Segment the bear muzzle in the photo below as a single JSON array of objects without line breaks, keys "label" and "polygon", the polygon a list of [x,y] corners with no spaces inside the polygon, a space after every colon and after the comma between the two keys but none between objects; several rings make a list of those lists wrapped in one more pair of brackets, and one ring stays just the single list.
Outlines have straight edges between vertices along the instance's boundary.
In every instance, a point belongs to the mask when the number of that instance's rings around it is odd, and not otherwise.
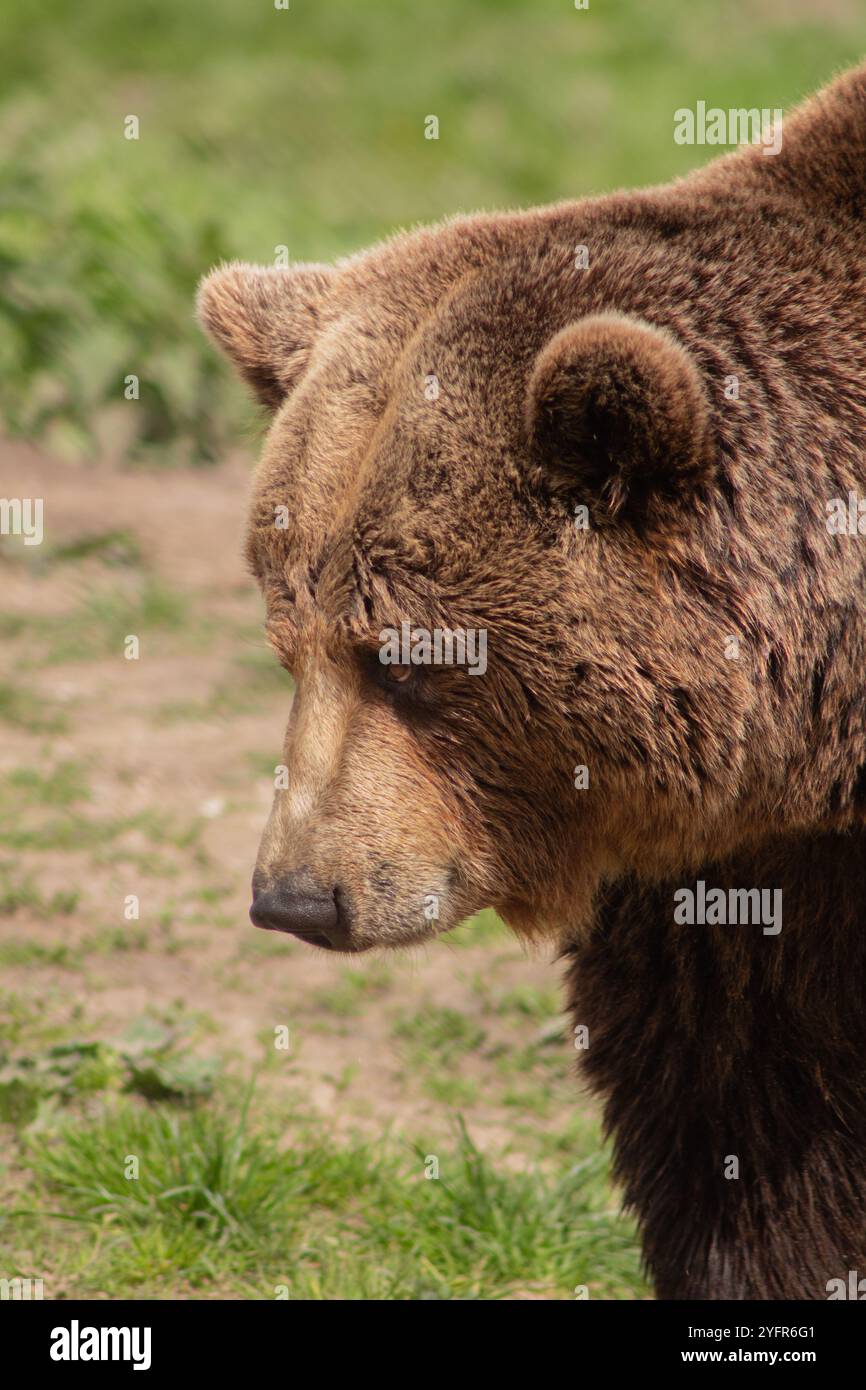
[{"label": "bear muzzle", "polygon": [[257,874],[253,877],[250,919],[254,925],[263,929],[284,932],[310,944],[329,950],[353,952],[359,949],[351,943],[350,926],[345,898],[338,887],[326,888],[316,882],[307,868],[303,867],[269,882]]}]

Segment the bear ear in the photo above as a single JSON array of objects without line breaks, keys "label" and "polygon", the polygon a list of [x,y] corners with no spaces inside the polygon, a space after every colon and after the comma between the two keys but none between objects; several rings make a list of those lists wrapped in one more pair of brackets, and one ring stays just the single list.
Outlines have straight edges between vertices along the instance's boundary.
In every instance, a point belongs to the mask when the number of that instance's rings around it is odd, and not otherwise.
[{"label": "bear ear", "polygon": [[274,411],[304,371],[316,334],[320,311],[332,287],[335,272],[326,266],[301,264],[285,269],[255,266],[237,262],[214,269],[200,284],[196,307],[202,325],[251,386],[260,400]]},{"label": "bear ear", "polygon": [[532,371],[527,404],[527,425],[547,488],[591,505],[591,512],[602,523],[627,517],[638,522],[647,511],[699,485],[712,471],[708,404],[704,387],[691,356],[670,333],[636,318],[611,313],[584,318],[560,331],[540,352]]}]

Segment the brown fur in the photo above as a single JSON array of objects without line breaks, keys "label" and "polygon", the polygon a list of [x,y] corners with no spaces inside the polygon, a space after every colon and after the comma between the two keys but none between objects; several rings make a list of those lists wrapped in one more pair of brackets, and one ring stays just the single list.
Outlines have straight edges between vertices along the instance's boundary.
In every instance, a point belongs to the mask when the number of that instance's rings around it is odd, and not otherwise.
[{"label": "brown fur", "polygon": [[[829,535],[825,503],[866,489],[866,279],[866,69],[846,75],[789,119],[777,158],[748,147],[671,186],[520,213],[476,216],[409,233],[334,266],[275,271],[237,265],[214,271],[200,291],[201,318],[274,414],[253,490],[248,555],[267,599],[269,639],[298,684],[284,749],[291,785],[277,794],[256,867],[260,887],[298,876],[339,900],[347,950],[418,941],[491,903],[523,934],[565,933],[576,1021],[590,1026],[587,1074],[606,1100],[619,1174],[644,1231],[646,1257],[665,1297],[826,1297],[826,1280],[866,1266],[866,1201],[859,1169],[866,1139],[866,1026],[862,1021],[866,872],[866,538]],[[490,645],[485,677],[455,667],[415,668],[396,684],[376,660],[382,628],[484,627]],[[749,927],[675,927],[672,893],[700,878],[715,886],[783,888],[785,919],[778,938]],[[727,1154],[740,1156],[740,1179],[723,1178]],[[575,529],[574,505],[589,507],[590,530]],[[575,789],[574,767],[589,767],[589,789]],[[426,894],[440,900],[437,922],[422,912]],[[589,248],[588,269],[574,266],[579,245]]]}]

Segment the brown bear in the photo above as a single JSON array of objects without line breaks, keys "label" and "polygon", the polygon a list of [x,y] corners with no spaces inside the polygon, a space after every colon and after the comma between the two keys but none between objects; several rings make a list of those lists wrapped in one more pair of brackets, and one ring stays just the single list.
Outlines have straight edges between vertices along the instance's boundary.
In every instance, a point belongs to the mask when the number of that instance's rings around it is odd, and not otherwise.
[{"label": "brown bear", "polygon": [[266,597],[268,640],[297,683],[285,741],[286,785],[277,791],[253,878],[253,922],[343,953],[422,941],[491,904],[518,933],[560,939],[589,1082],[604,1099],[618,1179],[640,1224],[647,1264],[661,1298],[826,1298],[866,1266],[866,370],[866,68],[844,76],[785,120],[778,154],[746,146],[673,185],[517,213],[473,216],[410,232],[336,264],[274,269],[234,264],[213,271],[200,289],[200,317],[273,416],[253,488],[247,557]]}]

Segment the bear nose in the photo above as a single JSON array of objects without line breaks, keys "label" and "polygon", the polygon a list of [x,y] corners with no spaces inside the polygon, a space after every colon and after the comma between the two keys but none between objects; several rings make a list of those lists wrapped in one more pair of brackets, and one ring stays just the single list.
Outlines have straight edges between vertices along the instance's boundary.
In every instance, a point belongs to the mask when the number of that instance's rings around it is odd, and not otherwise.
[{"label": "bear nose", "polygon": [[308,874],[299,872],[281,878],[261,887],[253,886],[253,900],[250,910],[251,922],[260,928],[288,933],[308,942],[328,948],[346,949],[345,932],[342,926],[334,890],[325,890],[315,884]]}]

